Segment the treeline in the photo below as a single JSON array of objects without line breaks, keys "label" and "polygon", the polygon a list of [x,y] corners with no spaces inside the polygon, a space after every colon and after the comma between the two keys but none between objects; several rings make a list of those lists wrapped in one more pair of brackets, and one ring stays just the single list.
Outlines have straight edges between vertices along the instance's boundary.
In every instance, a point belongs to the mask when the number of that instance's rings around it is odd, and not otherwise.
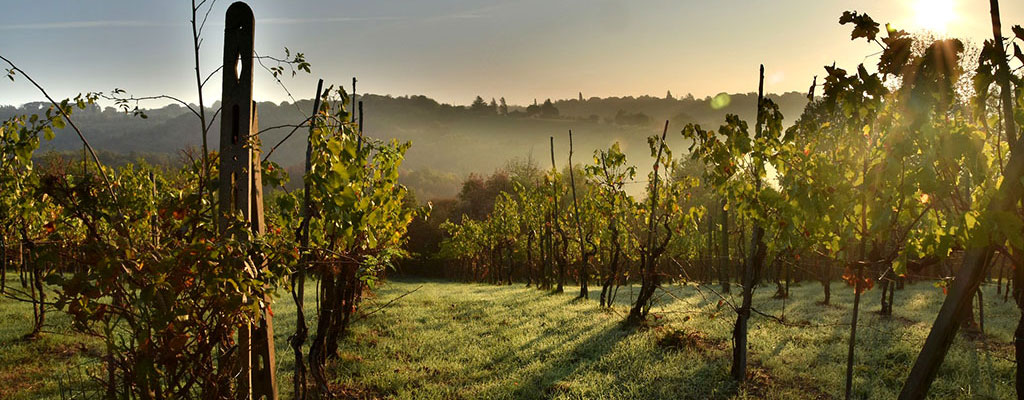
[{"label": "treeline", "polygon": [[[658,128],[658,121],[671,118],[674,126],[690,122],[709,123],[723,119],[726,113],[736,113],[748,119],[756,99],[749,94],[734,94],[726,107],[714,108],[710,99],[670,98],[648,96],[552,100],[539,99],[535,104],[508,106],[504,116],[500,100],[483,99],[466,106],[445,104],[424,96],[387,96],[368,94],[357,96],[363,102],[367,118],[364,135],[381,139],[394,138],[415,143],[403,165],[403,183],[418,193],[421,201],[452,197],[457,194],[458,182],[470,173],[497,169],[510,159],[543,156],[547,151],[548,132],[563,132],[571,126],[579,133],[577,146],[586,152],[607,147],[612,141],[620,141],[624,151],[632,157],[641,157],[646,150],[645,138]],[[162,108],[142,110],[147,118],[137,118],[119,108],[90,105],[75,115],[81,129],[90,132],[90,143],[98,150],[121,154],[167,155],[172,161],[184,163],[183,149],[202,147],[202,133],[194,123],[195,116],[184,106],[173,104]],[[265,146],[273,147],[295,130],[295,126],[306,118],[313,101],[301,100],[295,102],[258,102]],[[270,159],[294,173],[302,170],[305,150],[300,141],[288,140],[275,149]],[[80,152],[81,146],[73,132],[58,129],[54,140],[42,143],[41,151]],[[18,107],[0,106],[0,119],[41,112],[48,104],[30,103]],[[799,112],[807,101],[801,94],[789,93],[775,98],[785,111]],[[440,185],[431,185],[429,180],[418,180],[415,175],[441,177],[456,176]],[[208,123],[219,124],[218,103],[207,105],[206,114],[215,117]],[[208,137],[211,148],[217,149],[218,141]],[[292,182],[290,188],[295,189],[299,182]]]}]

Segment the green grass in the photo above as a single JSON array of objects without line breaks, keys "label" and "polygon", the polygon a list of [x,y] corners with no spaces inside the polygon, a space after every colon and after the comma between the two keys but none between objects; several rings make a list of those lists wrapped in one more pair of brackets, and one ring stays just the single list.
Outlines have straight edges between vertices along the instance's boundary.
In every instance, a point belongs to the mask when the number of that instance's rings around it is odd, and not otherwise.
[{"label": "green grass", "polygon": [[[348,396],[415,399],[432,398],[695,398],[842,398],[852,290],[838,283],[833,285],[833,306],[820,306],[821,288],[816,282],[795,286],[785,305],[785,325],[755,314],[750,323],[750,383],[738,387],[729,377],[732,324],[736,315],[709,290],[673,286],[658,292],[649,328],[624,329],[620,323],[628,309],[630,287],[623,287],[614,310],[599,309],[594,291],[589,302],[573,302],[577,288],[567,288],[566,294],[554,295],[531,288],[418,280],[400,280],[387,283],[362,305],[366,313],[415,289],[383,310],[357,321],[340,346],[341,357],[332,364],[336,388]],[[879,290],[867,292],[862,303],[854,383],[856,398],[894,398],[921,346],[944,295],[926,281],[897,292],[893,318],[877,316]],[[80,337],[55,332],[31,343],[19,339],[31,324],[31,307],[0,299],[0,379],[15,384],[0,389],[0,399],[59,398],[59,388],[77,381],[62,376],[63,367],[94,363],[91,340],[83,349]],[[986,339],[957,338],[930,392],[932,398],[1013,398],[1012,333],[1019,314],[1014,305],[996,297],[994,286],[986,286]],[[289,298],[281,298],[274,307],[278,367],[282,398],[290,398],[293,356],[285,340],[294,328],[294,309]],[[761,288],[755,297],[755,308],[767,314],[782,316],[784,301],[770,298],[775,288]],[[54,314],[52,331],[64,332],[67,321]],[[312,289],[307,304],[313,307]]]},{"label": "green grass", "polygon": [[[83,386],[87,369],[98,366],[100,342],[95,339],[74,334],[69,330],[70,320],[67,315],[49,310],[46,316],[45,334],[34,340],[24,340],[24,336],[33,329],[33,313],[31,304],[12,300],[0,296],[0,383],[0,399],[61,399],[61,392],[67,394],[74,390],[73,386]],[[20,289],[17,274],[8,274],[7,283]]]}]

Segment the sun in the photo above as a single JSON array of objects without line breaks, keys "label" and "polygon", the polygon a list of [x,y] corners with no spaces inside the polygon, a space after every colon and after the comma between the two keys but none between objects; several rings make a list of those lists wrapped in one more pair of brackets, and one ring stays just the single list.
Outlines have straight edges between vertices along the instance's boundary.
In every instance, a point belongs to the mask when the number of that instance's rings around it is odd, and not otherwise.
[{"label": "sun", "polygon": [[956,14],[954,10],[954,0],[917,0],[913,7],[916,17],[916,24],[919,28],[942,34],[946,33],[949,25],[955,18]]}]

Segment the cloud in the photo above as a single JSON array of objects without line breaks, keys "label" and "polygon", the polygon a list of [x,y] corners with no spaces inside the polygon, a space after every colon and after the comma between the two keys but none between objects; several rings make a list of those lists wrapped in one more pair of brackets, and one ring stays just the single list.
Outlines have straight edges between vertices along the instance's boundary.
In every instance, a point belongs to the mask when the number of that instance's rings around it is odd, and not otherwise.
[{"label": "cloud", "polygon": [[146,21],[136,20],[103,20],[99,21],[72,21],[54,22],[38,23],[10,24],[0,25],[0,30],[44,30],[67,29],[119,28],[117,27],[130,28],[143,28],[172,26],[177,25],[169,22]]},{"label": "cloud", "polygon": [[[100,20],[96,21],[69,21],[15,24],[6,24],[0,25],[0,31],[32,30],[94,29],[101,28],[137,28],[170,27],[183,25],[179,22],[132,20]],[[413,20],[425,20],[429,21],[459,19],[472,19],[483,17],[476,13],[461,13],[448,15],[415,17],[409,16],[381,16],[359,17],[330,17],[308,18],[265,18],[256,20],[257,24],[276,25],[288,25],[318,23],[357,22],[375,22]],[[223,21],[216,23],[211,20],[211,25],[223,25]]]},{"label": "cloud", "polygon": [[259,24],[280,25],[319,23],[344,22],[364,22],[387,21],[396,21],[409,19],[408,17],[396,16],[382,16],[378,17],[332,17],[310,18],[270,18],[258,19],[255,21]]},{"label": "cloud", "polygon": [[473,13],[462,13],[449,15],[416,17],[410,16],[381,16],[359,17],[332,17],[310,18],[268,18],[255,20],[259,24],[280,25],[344,22],[368,22],[391,21],[422,20],[438,20],[461,19],[473,19],[482,17],[481,15]]}]

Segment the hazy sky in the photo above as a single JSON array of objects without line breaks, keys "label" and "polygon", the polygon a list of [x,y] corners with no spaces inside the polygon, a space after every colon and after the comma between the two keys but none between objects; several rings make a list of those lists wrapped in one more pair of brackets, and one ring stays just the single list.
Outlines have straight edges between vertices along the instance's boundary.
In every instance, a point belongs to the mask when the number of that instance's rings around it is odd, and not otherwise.
[{"label": "hazy sky", "polygon": [[[806,91],[813,75],[823,75],[822,66],[835,62],[851,70],[859,63],[875,64],[877,46],[849,40],[850,28],[836,23],[843,10],[868,11],[877,21],[912,31],[928,28],[977,41],[991,37],[988,0],[629,0],[345,0],[251,0],[256,17],[256,50],[262,54],[281,55],[284,47],[304,52],[313,66],[313,73],[284,81],[297,98],[312,98],[316,78],[349,85],[352,76],[360,77],[359,91],[393,95],[424,94],[444,102],[467,104],[478,94],[487,98],[504,96],[511,104],[528,104],[534,99],[600,96],[687,94],[701,97],[721,92],[748,92],[756,90],[757,64],[765,63],[767,92]],[[117,86],[137,95],[168,94],[195,101],[188,1],[123,0],[0,0],[0,54],[13,60],[60,99],[86,91],[109,91]],[[204,71],[212,71],[220,60],[224,11],[231,1],[217,1],[204,36]],[[14,83],[0,81],[0,104],[16,104],[42,99],[23,79]],[[280,102],[288,97],[264,72],[257,75],[256,98]],[[1005,36],[1013,24],[1024,24],[1024,1],[1001,1]],[[206,94],[211,99],[219,98],[219,76]]]}]

